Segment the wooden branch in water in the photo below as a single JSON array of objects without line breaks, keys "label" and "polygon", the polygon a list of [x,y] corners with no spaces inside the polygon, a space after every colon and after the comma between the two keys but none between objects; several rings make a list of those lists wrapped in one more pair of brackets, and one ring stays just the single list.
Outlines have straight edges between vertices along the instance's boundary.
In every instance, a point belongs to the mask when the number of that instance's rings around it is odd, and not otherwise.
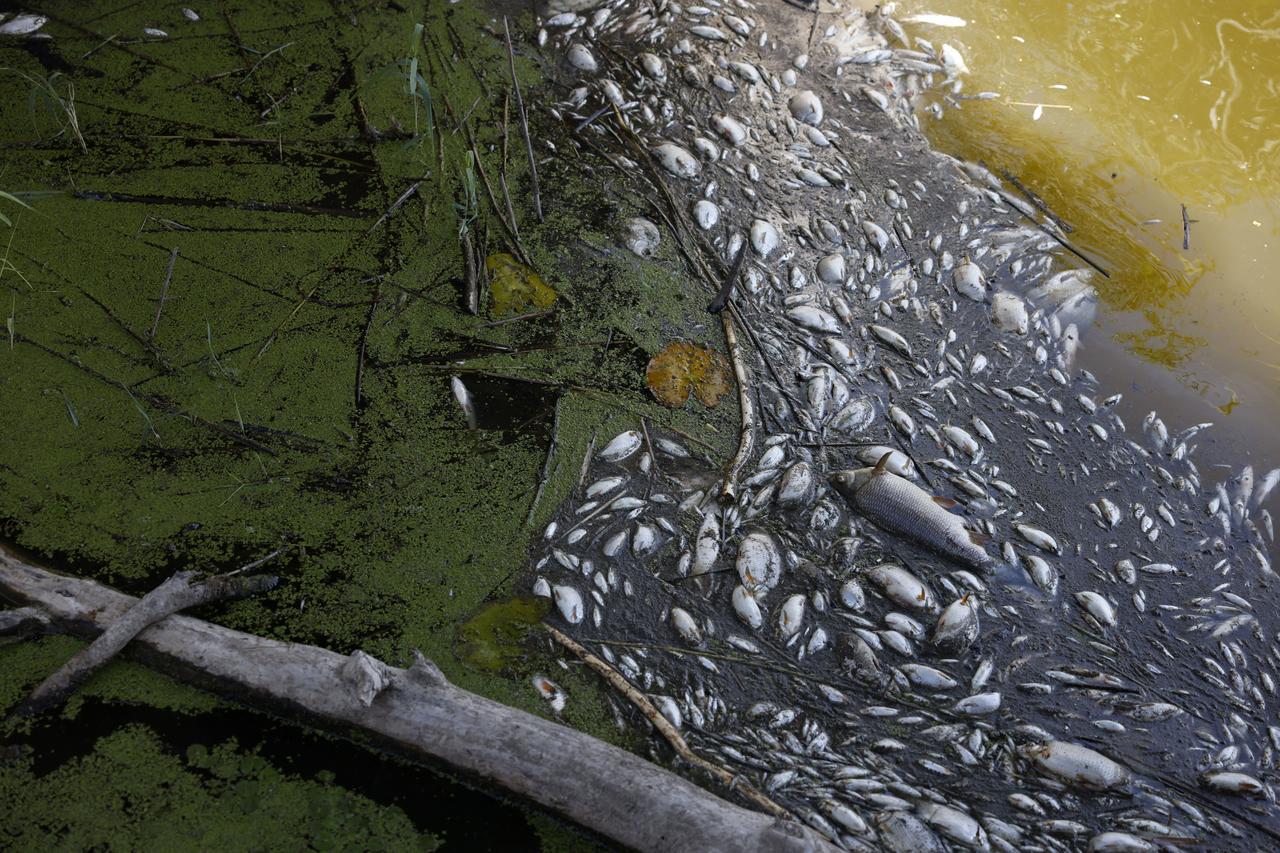
[{"label": "wooden branch in water", "polygon": [[[181,678],[240,700],[246,700],[345,732],[354,729],[415,758],[443,762],[546,807],[626,847],[644,851],[723,851],[758,850],[829,853],[836,849],[807,827],[737,806],[644,759],[552,721],[504,706],[451,685],[435,665],[421,656],[407,669],[393,668],[359,651],[347,656],[316,647],[254,636],[175,614],[144,630],[131,647],[143,660]],[[138,600],[93,582],[53,574],[0,547],[0,594],[43,610],[59,630],[94,636],[126,613]]]},{"label": "wooden branch in water", "polygon": [[33,607],[22,607],[0,611],[0,636],[23,636],[43,631],[48,624],[49,618],[40,609]]},{"label": "wooden branch in water", "polygon": [[1066,233],[1071,233],[1074,229],[1071,225],[1056,214],[1039,195],[1030,189],[1016,176],[1006,170],[1002,170],[1001,175],[1024,195],[1028,200],[1034,206]]},{"label": "wooden branch in water", "polygon": [[710,762],[694,753],[676,727],[662,715],[649,699],[614,668],[579,644],[548,624],[545,629],[556,642],[570,651],[623,695],[639,710],[683,760],[703,770],[760,808],[777,817],[791,818],[790,813],[771,799],[734,775],[731,771]]},{"label": "wooden branch in water", "polygon": [[463,254],[466,309],[471,315],[477,315],[479,311],[479,296],[480,292],[479,279],[479,265],[471,232],[469,229],[462,232],[459,239]]},{"label": "wooden branch in water", "polygon": [[725,277],[722,285],[716,296],[707,308],[708,313],[718,314],[727,306],[744,260],[749,241],[745,237],[733,259],[729,272]]},{"label": "wooden branch in water", "polygon": [[79,652],[41,683],[19,707],[18,714],[32,715],[62,704],[89,677],[108,663],[132,640],[141,632],[162,619],[182,610],[208,603],[251,595],[274,588],[279,578],[265,575],[219,575],[200,580],[195,571],[180,571],[151,591],[106,628],[93,643]]}]

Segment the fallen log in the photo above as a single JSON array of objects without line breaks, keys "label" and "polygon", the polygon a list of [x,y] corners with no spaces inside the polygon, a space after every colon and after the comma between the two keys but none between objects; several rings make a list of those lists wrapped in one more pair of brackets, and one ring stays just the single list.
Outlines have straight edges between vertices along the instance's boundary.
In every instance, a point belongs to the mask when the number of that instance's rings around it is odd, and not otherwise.
[{"label": "fallen log", "polygon": [[32,715],[59,705],[94,673],[109,662],[139,633],[149,626],[174,613],[215,601],[240,597],[271,589],[279,582],[275,576],[249,575],[221,575],[200,579],[196,571],[179,571],[143,598],[121,617],[113,622],[88,646],[75,655],[34,689],[17,711],[22,715]]},{"label": "fallen log", "polygon": [[[837,849],[807,827],[741,808],[642,758],[564,726],[494,702],[451,685],[435,665],[420,655],[408,669],[393,668],[358,650],[349,656],[312,646],[262,638],[185,616],[171,615],[139,632],[130,649],[146,662],[170,674],[240,700],[284,710],[335,729],[355,729],[412,756],[442,762],[526,798],[629,848],[650,851],[833,851]],[[0,595],[23,606],[38,608],[50,621],[49,629],[94,637],[128,612],[139,600],[94,582],[52,573],[0,545]]]}]

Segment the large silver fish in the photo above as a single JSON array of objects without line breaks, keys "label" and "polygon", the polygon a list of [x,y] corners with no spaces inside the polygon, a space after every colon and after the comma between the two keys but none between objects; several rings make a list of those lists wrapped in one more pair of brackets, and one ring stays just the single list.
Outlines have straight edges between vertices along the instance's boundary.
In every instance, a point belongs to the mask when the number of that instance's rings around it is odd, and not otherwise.
[{"label": "large silver fish", "polygon": [[994,563],[993,559],[981,546],[979,537],[965,526],[963,519],[949,512],[942,504],[955,505],[952,501],[933,497],[910,481],[889,471],[886,467],[891,454],[886,453],[874,467],[833,472],[829,478],[831,485],[854,507],[879,526],[903,535],[944,555],[975,567],[984,567]]}]

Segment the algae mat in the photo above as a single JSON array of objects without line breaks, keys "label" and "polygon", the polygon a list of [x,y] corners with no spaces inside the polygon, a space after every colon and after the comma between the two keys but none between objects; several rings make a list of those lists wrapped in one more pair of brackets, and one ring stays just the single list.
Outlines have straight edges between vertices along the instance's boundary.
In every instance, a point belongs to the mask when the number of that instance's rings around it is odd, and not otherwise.
[{"label": "algae mat", "polygon": [[[419,647],[460,686],[536,713],[550,713],[528,679],[547,670],[571,695],[563,719],[598,736],[620,737],[592,680],[486,614],[458,646],[459,626],[517,588],[532,537],[576,483],[587,447],[644,418],[700,436],[721,454],[734,442],[735,404],[667,410],[649,398],[644,383],[648,359],[676,339],[724,350],[669,245],[644,261],[618,247],[617,223],[646,209],[635,187],[606,184],[544,142],[571,129],[531,127],[542,180],[544,219],[537,219],[499,19],[468,7],[304,3],[197,7],[198,21],[167,4],[41,4],[44,37],[0,40],[0,188],[19,200],[0,198],[0,284],[6,327],[0,346],[0,514],[6,539],[68,569],[140,594],[180,567],[220,571],[258,560],[283,580],[272,594],[198,613],[241,630],[404,662]],[[391,761],[207,698],[157,677],[144,683],[106,671],[84,702],[31,729],[5,728],[0,839],[90,847],[124,801],[132,802],[129,846],[159,845],[175,837],[233,844],[245,825],[267,828],[280,808],[297,844],[423,846],[467,836],[419,801],[466,788],[402,767],[424,797],[365,790]],[[0,696],[7,708],[75,646],[49,641],[0,647]],[[538,98],[547,67],[526,47],[528,18],[512,18],[516,67],[525,98]],[[289,802],[238,811],[235,828],[202,818],[212,803],[249,800],[270,789]],[[464,661],[487,631],[509,647],[479,663]],[[32,821],[62,798],[76,803],[64,825]],[[564,841],[563,833],[535,814],[522,831]],[[307,754],[302,772],[288,769],[295,752]],[[357,774],[326,765],[365,761]]]}]

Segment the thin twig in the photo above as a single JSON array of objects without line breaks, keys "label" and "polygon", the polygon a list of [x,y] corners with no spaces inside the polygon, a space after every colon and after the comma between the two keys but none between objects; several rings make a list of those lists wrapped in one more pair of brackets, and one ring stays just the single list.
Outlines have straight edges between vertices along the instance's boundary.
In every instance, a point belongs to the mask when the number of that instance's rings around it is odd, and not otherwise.
[{"label": "thin twig", "polygon": [[[650,457],[650,464],[655,475],[660,475],[661,473],[650,437],[646,418],[642,417],[641,424],[647,450]],[[645,500],[649,498],[654,480],[654,478],[647,478],[645,493]]]},{"label": "thin twig", "polygon": [[485,188],[490,206],[511,241],[514,252],[524,264],[531,265],[530,259],[523,247],[513,224],[507,222],[503,208],[499,206],[491,183],[485,170],[483,161],[465,116],[459,116],[447,96],[442,91],[441,96],[449,113],[454,119],[470,148],[477,171]]},{"label": "thin twig", "polygon": [[494,327],[534,318],[545,316],[553,312],[549,310],[539,310],[503,319],[488,321],[478,324],[476,328]]},{"label": "thin twig", "polygon": [[517,109],[517,113],[520,121],[529,164],[532,187],[532,199],[536,216],[539,222],[543,222],[543,215],[540,196],[537,168],[528,126],[527,116],[515,69],[514,54],[507,18],[504,16],[503,22],[510,70]]},{"label": "thin twig", "polygon": [[422,181],[415,181],[410,187],[403,192],[381,216],[365,231],[363,236],[367,236],[400,207],[417,191]]},{"label": "thin twig", "polygon": [[741,270],[749,241],[744,238],[741,243],[731,265],[730,270],[716,296],[707,308],[708,313],[717,314],[724,310],[732,294],[734,286]]},{"label": "thin twig", "polygon": [[171,251],[170,257],[165,277],[160,295],[154,320],[149,332],[148,337],[149,341],[154,341],[156,336],[164,305],[167,298],[167,293],[171,280],[179,249],[175,246]]},{"label": "thin twig", "polygon": [[132,327],[116,314],[108,305],[86,289],[79,287],[80,292],[96,305],[123,331],[143,348],[152,354],[165,372],[172,372],[172,366],[168,358],[164,355],[153,341],[143,337],[134,331]]},{"label": "thin twig", "polygon": [[236,431],[184,410],[166,398],[156,394],[137,393],[123,382],[112,378],[82,363],[78,359],[60,352],[19,333],[15,337],[16,342],[30,345],[77,368],[102,382],[125,392],[136,404],[139,399],[168,414],[184,418],[190,422],[215,432],[233,442],[254,450],[273,456],[279,455],[275,450]]},{"label": "thin twig", "polygon": [[792,816],[787,810],[729,770],[705,759],[693,752],[677,729],[664,717],[647,697],[632,685],[616,669],[552,626],[543,625],[553,640],[571,652],[629,700],[647,719],[682,759],[709,774],[759,808],[776,817],[790,820]]},{"label": "thin twig", "polygon": [[1066,233],[1070,233],[1074,230],[1072,226],[1056,214],[1039,195],[1024,185],[1019,178],[1006,170],[1002,170],[1001,175],[1016,188],[1040,211]]},{"label": "thin twig", "polygon": [[1063,237],[1054,232],[1025,211],[1015,203],[1014,208],[1019,214],[1057,242],[1064,248],[1082,260],[1104,277],[1110,279],[1110,274],[1103,267],[1078,249]]},{"label": "thin twig", "polygon": [[559,428],[560,405],[563,395],[557,395],[553,410],[553,417],[551,435],[546,455],[539,476],[538,486],[524,522],[526,527],[531,524],[550,476],[551,467],[557,451],[557,436]]}]

